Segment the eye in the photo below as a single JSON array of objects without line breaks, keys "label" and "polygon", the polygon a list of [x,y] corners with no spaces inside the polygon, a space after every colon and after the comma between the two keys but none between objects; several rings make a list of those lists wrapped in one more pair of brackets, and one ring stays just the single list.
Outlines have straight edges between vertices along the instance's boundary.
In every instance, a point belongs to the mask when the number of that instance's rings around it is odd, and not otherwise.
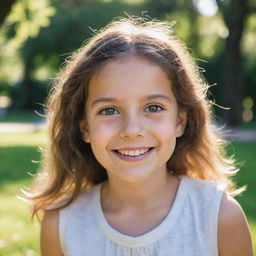
[{"label": "eye", "polygon": [[100,114],[105,115],[116,115],[120,113],[115,109],[113,108],[106,108],[102,110],[98,113]]},{"label": "eye", "polygon": [[151,105],[145,108],[145,112],[152,112],[150,113],[154,112],[158,112],[164,110],[164,108],[158,105]]}]

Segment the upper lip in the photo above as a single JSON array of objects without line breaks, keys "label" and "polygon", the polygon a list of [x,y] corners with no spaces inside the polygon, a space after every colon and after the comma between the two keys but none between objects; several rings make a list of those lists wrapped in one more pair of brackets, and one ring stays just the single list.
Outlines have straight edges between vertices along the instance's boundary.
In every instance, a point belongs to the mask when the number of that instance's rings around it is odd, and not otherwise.
[{"label": "upper lip", "polygon": [[125,150],[129,151],[140,150],[145,150],[153,147],[147,147],[143,146],[145,147],[131,147],[117,148],[112,150]]}]

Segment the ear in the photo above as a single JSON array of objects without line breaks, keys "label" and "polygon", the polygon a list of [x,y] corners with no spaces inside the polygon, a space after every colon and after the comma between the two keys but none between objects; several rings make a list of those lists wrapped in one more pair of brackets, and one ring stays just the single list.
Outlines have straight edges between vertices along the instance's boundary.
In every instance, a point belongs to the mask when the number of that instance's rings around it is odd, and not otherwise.
[{"label": "ear", "polygon": [[187,112],[183,109],[179,109],[178,112],[178,116],[176,126],[176,138],[181,137],[183,134],[186,127],[187,121]]},{"label": "ear", "polygon": [[90,141],[88,127],[86,120],[82,120],[80,123],[80,130],[82,135],[82,139],[87,143],[90,143]]}]

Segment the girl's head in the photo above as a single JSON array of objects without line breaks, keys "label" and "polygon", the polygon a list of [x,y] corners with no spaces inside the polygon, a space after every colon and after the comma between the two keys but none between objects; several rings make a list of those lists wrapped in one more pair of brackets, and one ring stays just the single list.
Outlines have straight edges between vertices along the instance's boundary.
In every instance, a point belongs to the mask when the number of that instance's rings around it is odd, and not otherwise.
[{"label": "girl's head", "polygon": [[92,78],[89,84],[88,95],[85,108],[85,117],[81,122],[81,130],[84,141],[89,143],[96,158],[107,171],[109,179],[113,178],[116,180],[128,182],[129,181],[144,181],[149,178],[155,180],[160,175],[167,174],[166,169],[166,164],[175,149],[176,138],[182,136],[186,123],[186,114],[184,110],[179,109],[176,99],[171,88],[172,87],[168,76],[161,66],[143,56],[133,55],[115,58],[104,65],[101,68]]},{"label": "girl's head", "polygon": [[[166,23],[153,21],[147,22],[140,19],[126,19],[111,23],[96,35],[70,59],[56,81],[55,86],[49,99],[48,112],[50,135],[50,144],[49,153],[45,160],[44,172],[48,175],[42,175],[38,177],[48,177],[48,182],[43,178],[45,185],[44,192],[37,197],[45,204],[38,204],[39,209],[54,199],[64,191],[71,191],[75,198],[83,186],[98,183],[107,179],[106,171],[96,159],[92,151],[91,145],[86,137],[88,134],[86,122],[88,113],[86,110],[87,102],[95,80],[101,74],[103,69],[111,64],[119,62],[123,65],[130,59],[139,60],[140,64],[144,62],[161,70],[169,84],[171,92],[177,106],[178,119],[181,120],[180,132],[177,136],[176,145],[174,151],[166,162],[167,168],[175,175],[186,175],[197,178],[218,181],[226,181],[226,173],[233,169],[232,162],[223,157],[222,142],[214,133],[214,127],[211,122],[210,103],[206,97],[207,85],[201,77],[198,68],[189,56],[185,47],[171,33],[171,26]],[[106,80],[112,71],[109,67],[104,73]],[[135,88],[133,97],[137,97]],[[141,84],[137,83],[138,91]],[[133,73],[128,75],[133,77]]]}]

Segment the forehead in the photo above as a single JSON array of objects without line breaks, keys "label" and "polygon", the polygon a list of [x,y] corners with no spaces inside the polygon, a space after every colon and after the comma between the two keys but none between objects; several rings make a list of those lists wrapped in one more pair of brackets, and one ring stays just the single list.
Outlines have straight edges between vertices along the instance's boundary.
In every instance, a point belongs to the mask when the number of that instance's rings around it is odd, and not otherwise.
[{"label": "forehead", "polygon": [[[119,73],[124,72],[122,73],[127,73],[128,70],[133,70],[139,68],[140,71],[144,71],[145,72],[155,70],[165,73],[165,72],[164,68],[160,64],[155,61],[150,57],[144,56],[138,53],[139,54],[131,52],[133,53],[130,54],[116,57],[112,59],[109,59],[106,63],[101,66],[97,72],[95,72],[94,78],[96,78],[101,75],[106,75],[107,72],[109,77],[112,74]],[[115,69],[118,67],[118,70]]]},{"label": "forehead", "polygon": [[109,61],[100,68],[94,75],[91,80],[89,84],[89,100],[98,96],[106,96],[113,97],[117,96],[121,98],[131,97],[135,98],[144,95],[148,93],[159,93],[172,94],[171,87],[171,83],[169,79],[167,74],[160,65],[152,61],[147,58],[142,56],[133,55],[131,56],[127,56],[114,59]]}]

